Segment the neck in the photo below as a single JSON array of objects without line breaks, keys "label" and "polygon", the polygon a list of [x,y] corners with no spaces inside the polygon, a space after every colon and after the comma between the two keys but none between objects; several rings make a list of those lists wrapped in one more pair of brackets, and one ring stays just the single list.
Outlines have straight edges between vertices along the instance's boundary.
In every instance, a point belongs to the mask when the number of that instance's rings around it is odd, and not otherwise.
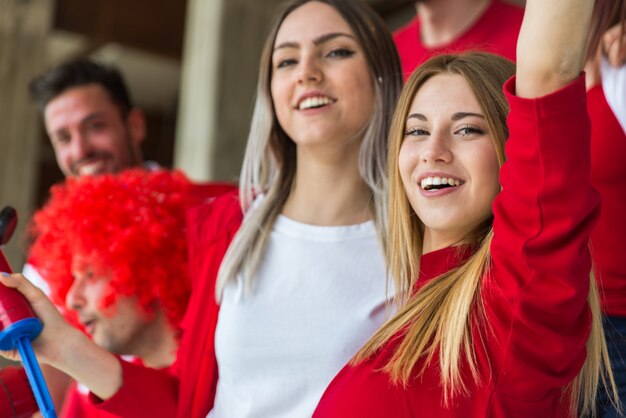
[{"label": "neck", "polygon": [[424,45],[429,48],[433,48],[445,45],[453,41],[466,31],[479,19],[493,0],[423,0],[416,2],[417,13],[420,23],[420,33],[421,39]]},{"label": "neck", "polygon": [[331,226],[356,224],[364,222],[373,218],[370,206],[371,198],[371,191],[359,174],[358,165],[358,142],[354,148],[341,153],[336,150],[324,151],[299,147],[297,154],[297,167],[293,190],[288,197],[282,212],[285,216],[297,221],[310,224]]},{"label": "neck", "polygon": [[177,332],[169,323],[160,310],[155,313],[155,318],[145,330],[144,337],[141,341],[141,346],[136,348],[132,354],[140,358],[145,366],[158,369],[170,366],[175,361],[178,344]]},{"label": "neck", "polygon": [[424,231],[422,254],[426,254],[435,251],[455,245],[457,245],[463,241],[459,236],[465,236],[456,231],[448,231],[445,233],[434,231],[426,227]]}]

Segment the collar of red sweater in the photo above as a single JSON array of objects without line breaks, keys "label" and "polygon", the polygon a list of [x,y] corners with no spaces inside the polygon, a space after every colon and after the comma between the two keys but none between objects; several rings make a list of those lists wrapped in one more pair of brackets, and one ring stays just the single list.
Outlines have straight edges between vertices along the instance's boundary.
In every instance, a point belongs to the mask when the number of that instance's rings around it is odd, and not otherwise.
[{"label": "collar of red sweater", "polygon": [[416,290],[420,288],[433,279],[459,266],[469,258],[473,253],[473,248],[469,245],[461,245],[459,246],[451,246],[424,254],[420,257],[420,268],[419,277],[415,285]]}]

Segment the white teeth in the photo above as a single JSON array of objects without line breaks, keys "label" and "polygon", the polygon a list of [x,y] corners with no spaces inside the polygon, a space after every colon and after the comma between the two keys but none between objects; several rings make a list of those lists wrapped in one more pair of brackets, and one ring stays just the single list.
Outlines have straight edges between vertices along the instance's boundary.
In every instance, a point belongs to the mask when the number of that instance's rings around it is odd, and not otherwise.
[{"label": "white teeth", "polygon": [[422,189],[426,189],[426,187],[431,186],[447,185],[452,186],[458,186],[462,184],[461,180],[451,178],[441,177],[426,177],[421,180],[420,185]]},{"label": "white teeth", "polygon": [[306,109],[318,107],[330,104],[333,101],[329,98],[320,96],[318,97],[313,97],[307,98],[300,102],[298,106],[298,110],[306,110]]},{"label": "white teeth", "polygon": [[98,161],[93,163],[84,165],[85,166],[80,167],[78,175],[79,174],[80,176],[87,175],[93,175],[98,174],[103,168],[104,164],[102,161]]}]

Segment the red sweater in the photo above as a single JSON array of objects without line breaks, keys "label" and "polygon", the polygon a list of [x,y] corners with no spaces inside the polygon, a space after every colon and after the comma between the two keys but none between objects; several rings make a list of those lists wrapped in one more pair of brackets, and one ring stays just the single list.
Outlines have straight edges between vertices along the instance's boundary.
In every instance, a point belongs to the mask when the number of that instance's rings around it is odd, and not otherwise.
[{"label": "red sweater", "polygon": [[623,161],[626,154],[626,134],[617,120],[607,102],[601,86],[592,87],[587,93],[588,109],[591,121],[591,182],[601,195],[602,201],[602,211],[601,216],[591,238],[594,263],[602,299],[604,312],[609,315],[626,317],[626,216],[626,169]]},{"label": "red sweater", "polygon": [[[502,191],[494,201],[494,238],[491,245],[492,265],[488,276],[484,277],[481,291],[489,326],[487,331],[484,324],[474,323],[472,329],[474,341],[484,341],[475,346],[477,362],[482,381],[474,385],[465,366],[460,371],[469,384],[470,396],[456,396],[449,408],[442,406],[443,397],[437,360],[427,366],[422,377],[414,377],[406,387],[392,384],[387,375],[380,371],[399,341],[391,342],[375,357],[354,367],[346,366],[329,386],[315,413],[313,418],[417,417],[486,417],[497,418],[566,417],[568,408],[562,398],[562,390],[579,372],[586,357],[585,345],[590,329],[590,314],[587,303],[591,259],[588,248],[588,240],[599,212],[599,197],[589,184],[589,121],[586,114],[584,78],[580,77],[570,85],[545,97],[529,100],[513,96],[514,79],[508,81],[505,87],[511,110],[508,120],[511,135],[506,147],[508,158],[501,171]],[[423,283],[452,268],[460,261],[451,256],[451,248],[423,255],[419,280]],[[418,362],[415,370],[421,370],[424,362]]]},{"label": "red sweater", "polygon": [[404,79],[408,78],[412,71],[433,55],[466,51],[470,49],[478,49],[499,54],[514,61],[516,57],[516,44],[523,17],[523,9],[518,6],[506,3],[501,0],[494,0],[481,17],[465,32],[449,43],[432,49],[426,48],[421,41],[419,20],[417,16],[407,24],[399,29],[394,34],[394,40],[400,56]]},{"label": "red sweater", "polygon": [[89,392],[82,392],[79,388],[76,382],[72,382],[66,393],[61,412],[58,417],[65,418],[115,418],[118,416],[99,409],[92,404],[89,398]]},{"label": "red sweater", "polygon": [[92,395],[90,399],[101,409],[127,418],[205,418],[213,405],[218,375],[213,341],[219,309],[214,296],[215,282],[220,264],[227,249],[242,220],[242,214],[236,192],[231,192],[189,212],[187,226],[190,271],[192,280],[192,293],[187,312],[181,324],[183,334],[176,361],[171,374],[146,368],[122,361],[124,384],[114,396],[103,402]]}]

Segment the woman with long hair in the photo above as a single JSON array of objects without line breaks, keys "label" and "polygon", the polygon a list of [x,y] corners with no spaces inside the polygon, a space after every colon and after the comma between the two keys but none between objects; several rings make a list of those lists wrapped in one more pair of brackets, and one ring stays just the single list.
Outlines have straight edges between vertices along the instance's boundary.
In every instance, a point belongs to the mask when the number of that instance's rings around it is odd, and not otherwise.
[{"label": "woman with long hair", "polygon": [[[173,378],[120,361],[90,348],[71,355],[44,330],[43,340],[34,345],[40,360],[62,369],[86,385],[101,400],[100,407],[121,416],[180,417],[309,417],[328,383],[384,321],[386,306],[393,293],[386,286],[384,254],[387,213],[387,134],[402,80],[398,57],[387,26],[365,3],[354,0],[292,0],[281,10],[262,53],[256,103],[241,177],[240,200],[229,194],[191,212],[188,227],[192,292],[189,308],[181,324],[183,334]],[[37,309],[46,302],[22,280],[7,277],[3,282],[22,291]],[[69,334],[63,347],[72,344],[81,337]],[[37,311],[46,321],[54,316],[42,308]],[[83,358],[92,360],[89,367],[79,367]],[[140,386],[135,383],[148,381],[152,384]]]},{"label": "woman with long hair", "polygon": [[[591,182],[600,194],[602,201],[601,215],[591,237],[591,248],[595,275],[598,285],[604,319],[603,324],[614,377],[620,397],[621,408],[617,409],[602,386],[598,393],[598,416],[606,418],[619,417],[618,411],[626,404],[626,259],[623,255],[626,251],[626,220],[623,216],[626,211],[626,169],[623,162],[626,152],[626,0],[614,0],[609,7],[597,10],[592,19],[592,35],[590,41],[589,59],[585,68],[587,83],[587,105],[591,123]],[[608,25],[610,29],[605,32],[600,30]]]},{"label": "woman with long hair", "polygon": [[585,0],[549,1],[528,0],[518,46],[517,70],[507,59],[483,53],[439,56],[428,61],[411,75],[401,95],[390,133],[390,210],[387,258],[389,273],[395,280],[399,311],[369,341],[331,383],[313,416],[317,418],[340,417],[568,417],[591,413],[598,384],[602,376],[611,381],[595,282],[590,278],[591,262],[588,241],[599,212],[599,197],[590,185],[589,122],[586,112],[584,76],[585,48],[593,3]]}]

